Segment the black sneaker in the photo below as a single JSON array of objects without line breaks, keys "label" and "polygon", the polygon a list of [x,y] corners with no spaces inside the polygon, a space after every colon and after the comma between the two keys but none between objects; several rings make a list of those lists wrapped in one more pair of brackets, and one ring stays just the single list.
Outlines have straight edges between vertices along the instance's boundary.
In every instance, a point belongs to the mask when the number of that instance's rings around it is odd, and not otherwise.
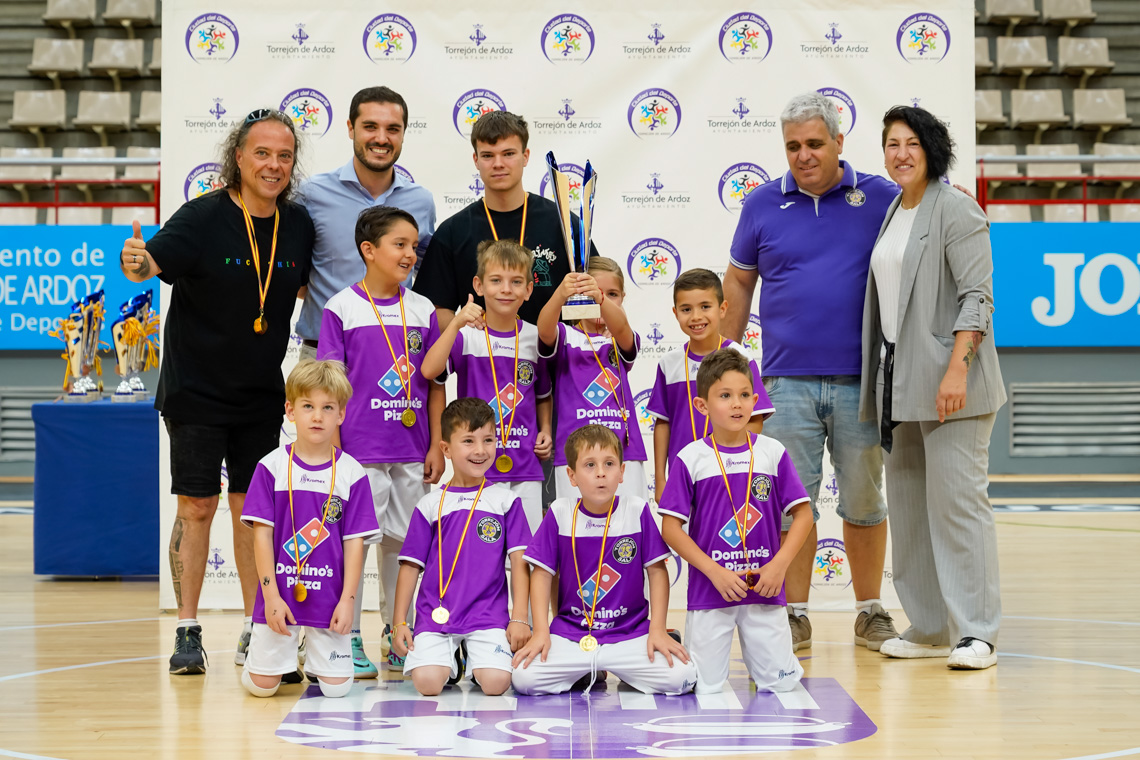
[{"label": "black sneaker", "polygon": [[282,684],[300,684],[305,680],[306,674],[299,668],[291,673],[283,674],[281,680]]},{"label": "black sneaker", "polygon": [[176,630],[176,642],[174,652],[169,661],[169,673],[178,675],[205,674],[207,663],[206,654],[202,645],[202,630],[200,625],[185,627],[181,627]]},{"label": "black sneaker", "polygon": [[676,629],[667,629],[667,634],[679,644],[683,644],[682,639],[680,632]]},{"label": "black sneaker", "polygon": [[[606,681],[608,677],[608,672],[604,670],[598,670],[595,675],[593,689],[602,690],[606,690]],[[591,678],[590,674],[585,674],[571,686],[571,691],[584,691],[590,684]]]},{"label": "black sneaker", "polygon": [[464,678],[468,656],[466,644],[465,641],[460,643],[460,646],[456,649],[455,654],[457,673],[455,676],[449,678],[447,682],[451,686],[459,683]]}]

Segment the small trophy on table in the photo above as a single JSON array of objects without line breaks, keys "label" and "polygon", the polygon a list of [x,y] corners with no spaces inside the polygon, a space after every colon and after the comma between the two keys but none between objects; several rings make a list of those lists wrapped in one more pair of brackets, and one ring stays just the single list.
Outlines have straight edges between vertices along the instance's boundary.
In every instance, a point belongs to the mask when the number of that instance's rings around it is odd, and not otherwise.
[{"label": "small trophy on table", "polygon": [[68,391],[66,400],[72,402],[84,402],[98,400],[102,397],[101,369],[101,365],[98,356],[99,338],[104,322],[104,292],[100,290],[73,304],[71,314],[63,320],[58,331],[51,334],[64,339],[65,351],[63,357],[67,362],[67,377],[63,388]]},{"label": "small trophy on table", "polygon": [[158,331],[159,316],[151,308],[153,291],[148,290],[133,297],[121,306],[119,319],[112,323],[111,329],[117,361],[117,369],[122,378],[112,397],[113,402],[131,402],[147,400],[150,394],[139,376],[141,372],[157,366],[156,336]]},{"label": "small trophy on table", "polygon": [[[546,157],[549,182],[559,214],[566,249],[571,272],[585,273],[590,253],[590,245],[593,217],[593,208],[597,174],[593,170],[590,162],[586,162],[581,188],[579,209],[571,209],[570,182],[568,175],[560,170],[552,150]],[[562,319],[568,321],[600,318],[600,305],[586,295],[576,295],[568,299],[561,311]],[[575,210],[579,214],[579,223],[576,230],[572,214]]]}]

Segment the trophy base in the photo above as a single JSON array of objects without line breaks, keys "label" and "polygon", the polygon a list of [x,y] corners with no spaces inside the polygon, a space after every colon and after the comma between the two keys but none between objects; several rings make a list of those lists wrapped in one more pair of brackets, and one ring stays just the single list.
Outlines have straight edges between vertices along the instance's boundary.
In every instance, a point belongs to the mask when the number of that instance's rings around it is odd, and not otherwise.
[{"label": "trophy base", "polygon": [[101,400],[103,394],[96,392],[92,393],[68,393],[64,398],[67,403],[86,403]]},{"label": "trophy base", "polygon": [[568,321],[574,321],[586,319],[601,319],[600,305],[592,301],[578,302],[568,301],[562,308],[561,313],[562,319]]},{"label": "trophy base", "polygon": [[147,400],[145,399],[146,398],[133,393],[124,394],[120,394],[116,392],[111,397],[112,402],[119,403],[130,403]]}]

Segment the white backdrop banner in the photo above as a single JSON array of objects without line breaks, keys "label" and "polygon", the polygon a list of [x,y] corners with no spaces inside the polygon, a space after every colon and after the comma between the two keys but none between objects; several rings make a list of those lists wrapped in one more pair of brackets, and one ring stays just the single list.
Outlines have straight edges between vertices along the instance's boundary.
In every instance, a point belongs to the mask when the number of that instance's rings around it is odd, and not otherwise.
[{"label": "white backdrop banner", "polygon": [[[399,169],[433,193],[441,221],[482,195],[469,141],[471,125],[483,112],[502,108],[523,115],[530,124],[532,161],[524,182],[529,191],[547,193],[542,157],[552,149],[561,162],[582,167],[588,158],[599,173],[595,241],[600,252],[620,262],[628,274],[626,309],[643,340],[642,358],[630,376],[649,450],[652,434],[644,408],[659,357],[685,340],[670,311],[672,283],[684,268],[702,266],[723,274],[742,199],[756,186],[788,170],[777,117],[788,98],[808,90],[822,91],[841,109],[845,159],[862,171],[883,173],[879,119],[890,106],[917,104],[948,120],[960,154],[952,182],[973,182],[974,138],[973,3],[966,0],[899,1],[773,0],[746,12],[740,2],[660,0],[650,6],[586,0],[565,4],[492,1],[468,5],[432,0],[366,4],[344,0],[277,0],[270,13],[256,0],[232,0],[212,6],[199,0],[166,0],[163,4],[163,219],[184,202],[219,186],[218,144],[233,124],[255,108],[273,106],[293,116],[303,137],[304,169],[309,175],[341,166],[352,156],[346,125],[349,100],[359,88],[386,84],[406,97],[410,119]],[[812,607],[850,610],[853,603],[832,471],[826,462],[818,507],[822,513]],[[241,607],[227,515],[216,518],[202,607]],[[169,491],[168,447],[162,430],[162,552],[176,508]],[[753,317],[745,342],[761,358],[761,330]],[[165,562],[160,606],[175,605]],[[888,560],[883,596],[896,607]],[[375,606],[375,566],[366,599]],[[684,607],[684,596],[676,589],[671,604]],[[296,361],[296,340],[286,364]]]}]

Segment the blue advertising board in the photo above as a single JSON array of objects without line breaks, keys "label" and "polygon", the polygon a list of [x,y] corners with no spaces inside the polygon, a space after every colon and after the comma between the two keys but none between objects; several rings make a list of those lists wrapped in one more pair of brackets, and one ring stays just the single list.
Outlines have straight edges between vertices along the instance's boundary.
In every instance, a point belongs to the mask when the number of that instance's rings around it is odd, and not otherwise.
[{"label": "blue advertising board", "polygon": [[1140,346],[1140,223],[1034,223],[997,223],[990,226],[994,266],[995,337],[997,345],[1007,347]]},{"label": "blue advertising board", "polygon": [[[64,343],[49,334],[70,313],[72,303],[101,289],[105,292],[106,325],[102,339],[110,344],[109,324],[117,317],[121,304],[149,288],[154,292],[153,308],[159,310],[159,282],[131,283],[120,271],[119,256],[124,240],[133,234],[130,226],[41,226],[0,226],[0,349],[62,349]],[[143,226],[143,238],[149,238],[159,227]]]}]

